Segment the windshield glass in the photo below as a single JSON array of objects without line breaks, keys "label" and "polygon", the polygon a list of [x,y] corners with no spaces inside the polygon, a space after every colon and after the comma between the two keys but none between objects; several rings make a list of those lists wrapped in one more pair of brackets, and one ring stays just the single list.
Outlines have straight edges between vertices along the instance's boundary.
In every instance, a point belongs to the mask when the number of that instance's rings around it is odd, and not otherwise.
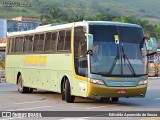
[{"label": "windshield glass", "polygon": [[143,33],[141,29],[142,28],[136,27],[114,26],[113,26],[92,25],[91,25],[89,29],[90,34],[92,34],[94,39],[93,46],[93,54],[91,57],[91,73],[112,76],[112,75],[129,76],[146,74],[146,72],[143,61],[142,60],[142,55],[140,45],[143,40]]}]

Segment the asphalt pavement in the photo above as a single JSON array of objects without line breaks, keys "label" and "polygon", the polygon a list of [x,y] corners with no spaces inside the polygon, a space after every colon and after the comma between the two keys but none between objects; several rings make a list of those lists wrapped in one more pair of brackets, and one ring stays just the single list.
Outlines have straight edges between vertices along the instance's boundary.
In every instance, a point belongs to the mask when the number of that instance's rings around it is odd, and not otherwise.
[{"label": "asphalt pavement", "polygon": [[[36,90],[31,94],[20,94],[17,90],[17,85],[9,84],[4,82],[0,83],[0,111],[35,111],[39,112],[46,111],[55,111],[53,112],[60,111],[57,113],[50,113],[53,114],[57,114],[57,116],[53,118],[50,117],[46,118],[20,118],[22,117],[16,118],[7,118],[1,117],[0,120],[10,120],[14,119],[14,120],[18,119],[31,120],[37,119],[44,120],[56,119],[63,120],[75,120],[73,119],[82,120],[95,120],[93,119],[100,120],[120,120],[120,118],[118,117],[106,117],[106,114],[104,114],[104,110],[108,114],[107,112],[109,111],[114,113],[115,111],[124,113],[125,112],[131,111],[131,113],[134,111],[141,111],[139,112],[148,111],[159,111],[160,114],[160,78],[150,78],[148,81],[148,85],[146,97],[144,98],[120,98],[118,103],[114,103],[110,101],[97,101],[80,98],[76,97],[75,102],[76,103],[65,103],[67,102],[61,100],[61,95],[53,92],[49,92],[41,90]],[[155,117],[154,115],[150,117],[123,117],[123,120],[137,119],[140,120],[160,120],[160,117]],[[75,111],[78,113],[75,113],[75,114],[80,115],[77,117],[73,115],[71,115],[75,112],[71,112],[71,111]],[[67,114],[68,116],[67,118],[62,116],[64,115],[62,114]],[[92,111],[99,111],[93,115]],[[86,111],[86,115],[83,115],[84,111]],[[65,112],[65,111],[69,111],[69,112]]]}]

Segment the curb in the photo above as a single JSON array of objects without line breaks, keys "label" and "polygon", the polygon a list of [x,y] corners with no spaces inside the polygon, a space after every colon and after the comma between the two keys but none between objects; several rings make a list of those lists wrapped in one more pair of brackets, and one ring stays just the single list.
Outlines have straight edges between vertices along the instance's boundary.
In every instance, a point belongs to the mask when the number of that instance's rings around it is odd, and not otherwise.
[{"label": "curb", "polygon": [[148,79],[160,79],[160,77],[148,77]]}]

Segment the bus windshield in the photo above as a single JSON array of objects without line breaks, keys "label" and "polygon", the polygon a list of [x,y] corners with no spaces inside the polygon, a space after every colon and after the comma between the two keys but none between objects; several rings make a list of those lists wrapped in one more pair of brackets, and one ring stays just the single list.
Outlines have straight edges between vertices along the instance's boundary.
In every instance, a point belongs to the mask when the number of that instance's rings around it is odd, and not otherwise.
[{"label": "bus windshield", "polygon": [[134,27],[118,26],[90,25],[89,29],[89,33],[93,35],[94,40],[93,41],[93,54],[91,57],[91,73],[96,74],[98,74],[106,76],[141,76],[146,74],[145,64],[142,59],[141,43],[143,42],[143,38],[144,38],[142,29],[139,27]]}]

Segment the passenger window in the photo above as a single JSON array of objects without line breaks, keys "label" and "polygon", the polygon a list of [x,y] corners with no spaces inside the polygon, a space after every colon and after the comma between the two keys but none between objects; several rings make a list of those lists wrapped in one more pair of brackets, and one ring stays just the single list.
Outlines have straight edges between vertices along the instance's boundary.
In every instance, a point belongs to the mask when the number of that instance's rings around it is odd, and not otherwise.
[{"label": "passenger window", "polygon": [[66,31],[65,43],[65,47],[64,50],[70,50],[71,48],[71,30],[67,30],[69,31]]},{"label": "passenger window", "polygon": [[33,36],[29,36],[28,39],[28,47],[27,48],[29,52],[32,52],[33,40]]},{"label": "passenger window", "polygon": [[24,39],[24,52],[32,52],[32,48],[33,40],[33,36],[25,36]]},{"label": "passenger window", "polygon": [[66,32],[64,31],[60,31],[59,33],[58,46],[58,50],[64,50],[64,44],[65,36]]},{"label": "passenger window", "polygon": [[36,34],[34,38],[34,51],[42,52],[43,51],[44,37],[46,35],[42,34]]},{"label": "passenger window", "polygon": [[45,51],[47,51],[51,50],[51,46],[50,48],[51,45],[51,43],[52,35],[51,37],[52,33],[46,33],[45,46]]},{"label": "passenger window", "polygon": [[23,37],[17,37],[15,41],[15,52],[22,52],[23,44]]},{"label": "passenger window", "polygon": [[14,38],[10,40],[11,44],[10,42],[11,50],[12,54],[14,51],[15,42],[15,38]]},{"label": "passenger window", "polygon": [[36,34],[34,37],[34,51],[38,51],[39,49],[38,50],[39,46],[39,34]]},{"label": "passenger window", "polygon": [[11,51],[12,44],[13,38],[9,38],[7,41],[7,52],[10,53]]},{"label": "passenger window", "polygon": [[71,30],[68,30],[64,31],[60,31],[59,33],[58,46],[58,50],[70,50],[71,46]]},{"label": "passenger window", "polygon": [[52,33],[51,46],[51,50],[55,50],[56,48],[56,44],[57,36],[57,32],[53,33]]},{"label": "passenger window", "polygon": [[46,33],[45,47],[45,51],[55,50],[56,48],[57,32],[52,33],[50,32],[51,33]]}]

